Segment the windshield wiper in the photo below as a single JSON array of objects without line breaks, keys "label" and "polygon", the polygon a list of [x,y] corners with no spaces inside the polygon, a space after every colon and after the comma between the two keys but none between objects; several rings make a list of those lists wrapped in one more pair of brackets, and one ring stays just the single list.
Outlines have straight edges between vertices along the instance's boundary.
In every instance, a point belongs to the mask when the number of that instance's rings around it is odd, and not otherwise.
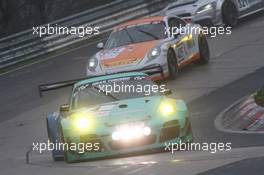
[{"label": "windshield wiper", "polygon": [[131,41],[131,43],[135,43],[134,39],[132,37],[127,30],[128,29],[124,29],[128,36]]},{"label": "windshield wiper", "polygon": [[136,30],[140,32],[141,32],[149,36],[150,36],[156,40],[157,40],[161,39],[157,36],[149,32],[139,29]]},{"label": "windshield wiper", "polygon": [[106,96],[110,97],[116,101],[119,100],[119,99],[114,96],[110,93],[108,93],[105,91],[99,88],[100,87],[93,86],[94,90],[95,89],[100,93],[102,93]]}]

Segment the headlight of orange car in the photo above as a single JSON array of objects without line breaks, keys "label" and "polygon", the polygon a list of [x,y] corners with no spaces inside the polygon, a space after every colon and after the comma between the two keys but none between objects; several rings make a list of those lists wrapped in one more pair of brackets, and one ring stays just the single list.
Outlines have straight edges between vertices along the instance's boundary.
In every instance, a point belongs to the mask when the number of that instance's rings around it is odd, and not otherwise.
[{"label": "headlight of orange car", "polygon": [[159,55],[160,57],[161,51],[162,50],[158,47],[154,47],[153,50],[152,48],[148,54],[148,59],[151,60],[152,60],[158,57]]},{"label": "headlight of orange car", "polygon": [[90,58],[88,62],[87,68],[91,71],[95,71],[96,68],[98,64],[98,61],[96,57],[94,56]]}]

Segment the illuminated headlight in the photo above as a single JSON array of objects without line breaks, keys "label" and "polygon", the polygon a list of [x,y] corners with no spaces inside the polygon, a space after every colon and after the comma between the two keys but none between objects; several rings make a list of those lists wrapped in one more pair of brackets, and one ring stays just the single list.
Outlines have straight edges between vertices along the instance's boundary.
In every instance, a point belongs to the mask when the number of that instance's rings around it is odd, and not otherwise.
[{"label": "illuminated headlight", "polygon": [[78,112],[80,113],[75,113],[71,115],[73,123],[73,126],[75,130],[80,131],[85,131],[89,128],[91,127],[91,119],[89,117],[90,114],[89,114],[85,112]]},{"label": "illuminated headlight", "polygon": [[174,114],[176,111],[176,106],[173,104],[169,102],[164,102],[162,103],[161,104],[159,109],[161,113],[162,114],[165,116],[168,116]]},{"label": "illuminated headlight", "polygon": [[149,136],[151,133],[151,129],[148,127],[144,127],[143,132],[143,133],[145,136]]},{"label": "illuminated headlight", "polygon": [[121,139],[121,137],[120,132],[116,131],[112,133],[112,139],[116,141]]},{"label": "illuminated headlight", "polygon": [[211,10],[214,8],[214,4],[212,3],[208,3],[210,4],[207,4],[199,8],[197,12],[198,14],[201,13]]},{"label": "illuminated headlight", "polygon": [[124,125],[116,129],[117,130],[112,133],[112,139],[115,141],[133,141],[135,139],[139,139],[145,136],[149,136],[151,134],[151,130],[150,127],[146,126],[139,125],[129,126]]},{"label": "illuminated headlight", "polygon": [[152,49],[148,54],[149,61],[150,60],[152,60],[158,57],[158,55],[159,57],[161,53],[161,49],[158,47],[156,47]]},{"label": "illuminated headlight", "polygon": [[89,122],[88,118],[84,117],[79,118],[75,119],[76,120],[75,123],[76,128],[80,129],[84,129],[89,127]]},{"label": "illuminated headlight", "polygon": [[95,56],[91,58],[90,59],[88,62],[88,66],[87,67],[90,71],[94,71],[98,64],[98,61],[95,57]]}]

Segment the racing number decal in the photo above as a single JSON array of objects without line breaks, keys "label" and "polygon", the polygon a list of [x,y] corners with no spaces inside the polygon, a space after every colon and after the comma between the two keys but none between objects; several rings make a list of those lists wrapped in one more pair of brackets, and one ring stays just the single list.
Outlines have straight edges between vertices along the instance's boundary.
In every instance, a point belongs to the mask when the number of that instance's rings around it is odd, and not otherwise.
[{"label": "racing number decal", "polygon": [[248,0],[238,0],[240,10],[241,9],[246,8],[250,5],[249,4]]},{"label": "racing number decal", "polygon": [[180,62],[187,58],[188,58],[189,54],[191,53],[193,48],[195,47],[195,43],[194,39],[190,36],[186,36],[183,38],[188,37],[188,39],[187,39],[179,45],[178,46],[176,49],[176,52],[178,57],[178,61]]},{"label": "racing number decal", "polygon": [[183,42],[182,44],[181,44],[176,48],[177,52],[178,60],[180,62],[184,60],[185,57],[186,59],[187,53],[186,49]]}]

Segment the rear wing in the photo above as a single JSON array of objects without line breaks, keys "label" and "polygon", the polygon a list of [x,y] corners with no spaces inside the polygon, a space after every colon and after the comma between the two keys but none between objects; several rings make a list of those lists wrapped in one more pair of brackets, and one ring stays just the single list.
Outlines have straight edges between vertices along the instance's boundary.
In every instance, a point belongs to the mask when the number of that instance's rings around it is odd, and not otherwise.
[{"label": "rear wing", "polygon": [[38,88],[40,97],[42,97],[43,92],[47,91],[56,90],[58,89],[72,86],[76,83],[82,80],[89,79],[87,78],[80,78],[82,79],[69,80],[60,82],[56,82],[52,83],[39,85]]},{"label": "rear wing", "polygon": [[76,83],[83,80],[87,80],[92,78],[104,76],[116,74],[132,72],[141,72],[145,73],[149,75],[157,74],[161,74],[163,78],[163,76],[164,76],[162,67],[159,65],[153,65],[155,66],[147,67],[142,69],[126,71],[119,72],[111,74],[102,75],[96,76],[87,77],[78,79],[64,81],[51,83],[47,84],[42,84],[38,86],[38,89],[40,97],[44,96],[43,95],[43,92],[60,89],[63,88],[72,86]]}]

